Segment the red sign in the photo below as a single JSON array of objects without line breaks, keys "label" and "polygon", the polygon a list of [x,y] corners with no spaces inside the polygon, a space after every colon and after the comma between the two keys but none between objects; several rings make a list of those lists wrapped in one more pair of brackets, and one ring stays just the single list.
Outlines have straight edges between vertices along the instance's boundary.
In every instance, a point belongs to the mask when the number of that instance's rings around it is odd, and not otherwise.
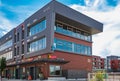
[{"label": "red sign", "polygon": [[30,59],[26,59],[29,61],[33,61],[33,58],[28,58]]},{"label": "red sign", "polygon": [[58,57],[56,56],[49,55],[48,58],[52,59],[56,59]]}]

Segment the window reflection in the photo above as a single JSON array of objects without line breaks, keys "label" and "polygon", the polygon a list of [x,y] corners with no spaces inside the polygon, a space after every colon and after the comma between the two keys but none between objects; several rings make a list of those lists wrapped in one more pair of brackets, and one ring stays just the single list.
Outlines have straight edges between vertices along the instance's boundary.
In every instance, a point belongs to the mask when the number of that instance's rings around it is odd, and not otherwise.
[{"label": "window reflection", "polygon": [[84,40],[88,41],[92,41],[91,36],[90,34],[81,30],[71,27],[67,25],[65,25],[61,23],[56,22],[54,30],[56,31],[54,32],[56,32],[70,36]]},{"label": "window reflection", "polygon": [[59,50],[63,51],[76,53],[79,54],[91,55],[92,54],[91,50],[92,51],[90,46],[86,46],[84,45],[78,44],[64,40],[56,38],[54,39],[54,43],[55,47],[54,45],[55,49],[55,50]]},{"label": "window reflection", "polygon": [[46,20],[44,20],[39,23],[33,26],[28,29],[28,36],[31,36],[38,33],[42,31],[46,28]]},{"label": "window reflection", "polygon": [[43,38],[30,43],[28,43],[28,52],[32,52],[41,50],[45,48],[46,48],[46,38],[45,37]]},{"label": "window reflection", "polygon": [[57,76],[61,75],[61,70],[60,66],[52,65],[50,65],[50,75],[52,76],[56,76],[57,74]]},{"label": "window reflection", "polygon": [[5,43],[1,45],[0,46],[0,51],[1,51],[11,46],[12,46],[12,39],[9,40]]},{"label": "window reflection", "polygon": [[12,59],[12,55],[13,57],[12,52],[12,51],[5,53],[1,55],[0,54],[0,58],[5,57],[6,59],[7,60]]}]

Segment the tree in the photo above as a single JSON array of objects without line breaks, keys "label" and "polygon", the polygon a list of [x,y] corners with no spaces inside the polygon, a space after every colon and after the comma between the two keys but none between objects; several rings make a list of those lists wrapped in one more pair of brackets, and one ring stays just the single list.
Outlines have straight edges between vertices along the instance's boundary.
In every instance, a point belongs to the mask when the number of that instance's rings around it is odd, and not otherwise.
[{"label": "tree", "polygon": [[1,59],[0,57],[0,69],[1,81],[2,81],[2,73],[6,67],[6,58],[2,57]]}]

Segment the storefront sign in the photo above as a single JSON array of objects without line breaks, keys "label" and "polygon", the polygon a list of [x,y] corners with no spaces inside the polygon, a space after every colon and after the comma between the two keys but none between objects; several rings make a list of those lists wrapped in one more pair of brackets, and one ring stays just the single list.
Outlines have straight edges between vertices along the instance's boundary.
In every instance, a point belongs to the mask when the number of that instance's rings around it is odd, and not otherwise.
[{"label": "storefront sign", "polygon": [[56,59],[57,57],[58,56],[48,55],[48,58],[52,59]]},{"label": "storefront sign", "polygon": [[28,61],[33,61],[33,58],[29,58],[29,59],[26,60]]}]

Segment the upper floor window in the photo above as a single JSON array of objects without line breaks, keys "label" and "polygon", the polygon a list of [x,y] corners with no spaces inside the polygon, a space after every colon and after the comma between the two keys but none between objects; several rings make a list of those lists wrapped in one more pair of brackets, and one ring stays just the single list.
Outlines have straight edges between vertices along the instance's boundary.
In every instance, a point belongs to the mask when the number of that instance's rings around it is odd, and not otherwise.
[{"label": "upper floor window", "polygon": [[46,20],[42,20],[42,21],[35,25],[29,28],[28,29],[28,36],[31,36],[38,33],[42,31],[46,28]]},{"label": "upper floor window", "polygon": [[0,58],[5,57],[6,59],[7,60],[12,59],[13,56],[12,51],[10,51],[8,52],[1,55],[0,54]]},{"label": "upper floor window", "polygon": [[56,22],[55,25],[55,29],[54,27],[55,32],[56,32],[66,35],[70,36],[84,40],[88,41],[92,41],[92,39],[91,34],[87,33],[87,32],[76,28],[72,26],[71,26],[61,23]]},{"label": "upper floor window", "polygon": [[1,51],[11,46],[12,46],[12,39],[9,40],[3,44],[1,45],[0,46],[0,51]]},{"label": "upper floor window", "polygon": [[28,43],[28,52],[33,52],[41,50],[46,48],[46,37],[45,37],[43,38],[42,38],[38,40],[34,41],[30,43]]},{"label": "upper floor window", "polygon": [[14,56],[16,56],[17,50],[18,49],[14,48]]},{"label": "upper floor window", "polygon": [[17,33],[17,41],[19,41],[19,33]]},{"label": "upper floor window", "polygon": [[14,36],[14,41],[16,44],[16,33]]},{"label": "upper floor window", "polygon": [[24,30],[22,30],[22,39],[24,39]]},{"label": "upper floor window", "polygon": [[19,55],[19,47],[17,47],[17,55]]},{"label": "upper floor window", "polygon": [[21,48],[22,50],[22,54],[24,54],[24,46],[23,44]]},{"label": "upper floor window", "polygon": [[80,54],[91,55],[92,53],[91,46],[87,46],[79,44],[76,44],[76,43],[65,40],[60,39],[56,38],[54,40],[54,44],[55,50],[59,50],[69,52]]}]

